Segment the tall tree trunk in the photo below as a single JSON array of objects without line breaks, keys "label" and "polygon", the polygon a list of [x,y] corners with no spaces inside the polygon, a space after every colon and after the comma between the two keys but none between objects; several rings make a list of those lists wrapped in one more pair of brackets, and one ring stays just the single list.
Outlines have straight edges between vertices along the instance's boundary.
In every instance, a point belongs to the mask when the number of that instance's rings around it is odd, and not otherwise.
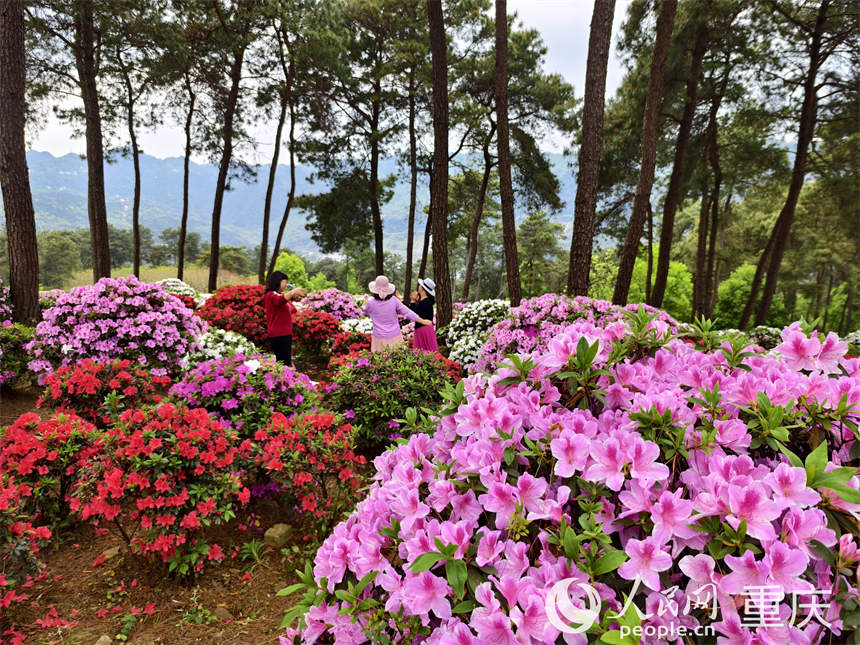
[{"label": "tall tree trunk", "polygon": [[[766,322],[776,289],[779,271],[805,176],[809,145],[814,135],[817,111],[817,91],[816,84],[817,72],[827,54],[822,56],[822,37],[831,0],[823,0],[820,5],[810,44],[809,66],[804,85],[804,97],[801,111],[794,165],[786,201],[779,215],[771,236],[773,243],[767,269],[767,275],[762,296],[757,309],[755,321],[756,325],[762,325]],[[749,298],[754,301],[754,295],[752,291]]]},{"label": "tall tree trunk", "polygon": [[661,307],[665,293],[669,269],[671,248],[673,237],[675,215],[683,193],[683,186],[686,176],[686,160],[693,119],[695,112],[703,59],[707,48],[708,36],[707,24],[703,19],[697,30],[686,88],[686,98],[679,127],[672,171],[664,203],[659,248],[658,263],[654,286],[649,302],[652,306]]},{"label": "tall tree trunk", "polygon": [[833,287],[833,271],[831,266],[828,272],[829,273],[828,286],[826,292],[824,312],[822,322],[822,329],[827,332],[828,328],[828,323],[829,311]]},{"label": "tall tree trunk", "polygon": [[[290,121],[289,136],[289,143],[288,147],[290,160],[290,186],[284,211],[277,234],[270,262],[269,261],[268,273],[273,272],[279,253],[285,227],[289,217],[295,196],[296,184],[295,161],[295,111],[293,98],[291,92],[289,102]],[[292,62],[290,65],[291,72],[295,69]]]},{"label": "tall tree trunk", "polygon": [[409,79],[409,96],[408,100],[409,106],[408,128],[409,136],[410,192],[410,200],[408,218],[408,227],[406,257],[406,273],[404,283],[404,293],[411,293],[413,266],[414,233],[417,198],[417,143],[415,122],[416,114],[415,96],[416,92],[415,79],[415,69],[411,67]]},{"label": "tall tree trunk", "polygon": [[722,253],[725,246],[725,235],[733,194],[733,190],[730,186],[722,215],[720,219],[718,250],[715,254],[715,266],[713,276],[713,280],[710,291],[711,296],[707,312],[707,317],[712,320],[718,296],[718,288],[720,283],[722,259]]},{"label": "tall tree trunk", "polygon": [[506,0],[495,0],[495,91],[498,156],[498,168],[500,184],[500,191],[505,262],[509,296],[512,306],[518,306],[521,299],[521,290],[516,235],[516,225],[514,213],[514,200],[511,176],[511,165],[509,145],[509,130],[507,108],[507,69],[508,47]]},{"label": "tall tree trunk", "polygon": [[431,198],[430,218],[432,222],[432,232],[434,275],[436,286],[437,324],[441,327],[447,326],[452,318],[452,288],[448,263],[447,233],[448,189],[448,125],[447,54],[442,4],[441,0],[428,0],[427,4],[428,8],[432,73],[432,93],[434,144],[433,176],[431,184]]},{"label": "tall tree trunk", "polygon": [[234,121],[240,86],[242,69],[246,49],[242,47],[235,54],[230,73],[231,85],[224,112],[223,146],[216,186],[213,209],[210,249],[210,261],[208,285],[208,290],[213,293],[217,288],[217,281],[220,251],[220,220],[227,177],[232,158],[233,143]]},{"label": "tall tree trunk", "polygon": [[717,148],[714,155],[713,169],[714,175],[714,187],[710,205],[711,209],[710,228],[708,239],[708,247],[705,276],[703,283],[703,292],[701,316],[708,316],[708,312],[712,289],[717,237],[720,215],[720,199],[719,195],[722,179],[722,172],[719,163],[719,153]]},{"label": "tall tree trunk", "polygon": [[103,277],[110,277],[111,272],[109,242],[104,183],[104,160],[100,109],[96,81],[96,65],[93,5],[86,0],[78,0],[76,4],[75,27],[76,42],[75,51],[76,63],[84,107],[86,129],[86,149],[88,172],[88,214],[90,230],[93,276],[95,281]]},{"label": "tall tree trunk", "polygon": [[475,214],[470,232],[469,243],[469,253],[466,264],[464,282],[460,300],[464,302],[468,302],[471,281],[477,256],[478,233],[482,216],[491,173],[492,163],[489,147],[495,132],[495,124],[493,124],[489,135],[485,141],[483,150],[484,160],[484,171],[479,191]]},{"label": "tall tree trunk", "polygon": [[131,83],[129,72],[122,60],[121,54],[117,48],[117,59],[119,63],[127,96],[127,126],[132,152],[134,176],[134,185],[132,219],[133,255],[133,273],[136,277],[140,277],[141,251],[140,226],[139,220],[141,189],[140,153],[136,135],[134,118],[135,98],[134,89]]},{"label": "tall tree trunk", "polygon": [[269,174],[264,205],[262,235],[258,267],[258,280],[260,284],[265,284],[266,278],[266,268],[268,257],[269,224],[272,198],[281,144],[281,138],[288,106],[288,97],[285,90],[281,95],[280,110],[276,129],[275,144]]},{"label": "tall tree trunk", "polygon": [[[381,101],[374,101],[372,106],[370,127],[371,131],[370,178],[371,198],[371,211],[374,235],[375,265],[376,275],[384,275],[383,226],[379,201],[379,164],[380,150],[378,133],[381,110]],[[377,97],[381,92],[381,86],[377,81],[376,91]]]},{"label": "tall tree trunk", "polygon": [[659,110],[661,104],[665,64],[669,48],[677,4],[677,0],[662,0],[660,12],[657,22],[657,31],[654,51],[651,65],[643,120],[642,139],[642,162],[630,221],[621,255],[619,268],[613,296],[613,304],[626,305],[634,265],[642,233],[647,205],[650,200],[656,163],[656,150]]},{"label": "tall tree trunk", "polygon": [[178,265],[177,272],[178,279],[182,280],[184,275],[185,249],[189,204],[189,190],[190,158],[192,150],[192,127],[195,105],[197,97],[192,85],[189,72],[187,70],[184,76],[186,89],[189,98],[184,130],[185,134],[185,154],[183,168],[183,201],[178,243],[177,258]]},{"label": "tall tree trunk", "polygon": [[709,199],[709,193],[707,186],[703,186],[702,190],[700,211],[697,232],[697,247],[693,288],[693,300],[691,310],[691,320],[695,320],[696,316],[701,315],[703,296],[702,276],[704,276],[706,257],[708,224],[707,223],[707,215],[709,211],[710,204]]},{"label": "tall tree trunk", "polygon": [[653,264],[653,212],[650,201],[647,205],[648,237],[648,252],[646,278],[645,291],[645,301],[648,302],[651,300],[651,291]]},{"label": "tall tree trunk", "polygon": [[588,290],[593,242],[603,128],[607,66],[615,4],[615,0],[595,0],[590,30],[585,87],[582,144],[580,149],[573,225],[567,282],[567,295],[587,295]]},{"label": "tall tree trunk", "polygon": [[24,17],[25,3],[12,1],[0,4],[0,112],[3,116],[3,126],[0,130],[0,177],[5,215],[10,273],[10,288],[14,320],[32,326],[39,320],[39,267],[35,220],[26,156],[25,131],[25,24]]},{"label": "tall tree trunk", "polygon": [[[427,218],[426,220],[423,241],[422,254],[420,263],[418,276],[422,277],[426,276],[426,267],[428,262],[430,242],[432,234],[432,219],[431,215],[433,202],[433,197],[431,192]],[[432,172],[431,174],[431,186],[432,184]]]}]

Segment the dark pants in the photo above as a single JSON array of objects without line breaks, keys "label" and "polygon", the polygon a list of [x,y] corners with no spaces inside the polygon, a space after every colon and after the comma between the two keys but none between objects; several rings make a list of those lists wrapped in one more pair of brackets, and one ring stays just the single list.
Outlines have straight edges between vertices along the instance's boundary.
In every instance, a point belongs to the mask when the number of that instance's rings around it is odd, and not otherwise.
[{"label": "dark pants", "polygon": [[292,335],[285,335],[287,336],[272,337],[269,339],[271,348],[275,356],[276,360],[290,366],[292,365],[291,358]]}]

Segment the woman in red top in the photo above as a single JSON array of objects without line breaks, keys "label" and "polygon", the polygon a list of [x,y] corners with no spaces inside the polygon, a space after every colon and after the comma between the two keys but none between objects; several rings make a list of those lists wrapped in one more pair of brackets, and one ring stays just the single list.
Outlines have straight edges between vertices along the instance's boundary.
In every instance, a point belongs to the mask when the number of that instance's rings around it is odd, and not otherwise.
[{"label": "woman in red top", "polygon": [[287,277],[282,271],[274,271],[268,278],[266,291],[263,298],[269,338],[272,351],[278,361],[291,366],[292,327],[292,319],[297,310],[291,301],[303,297],[307,293],[305,289],[300,287],[284,293],[287,283]]}]

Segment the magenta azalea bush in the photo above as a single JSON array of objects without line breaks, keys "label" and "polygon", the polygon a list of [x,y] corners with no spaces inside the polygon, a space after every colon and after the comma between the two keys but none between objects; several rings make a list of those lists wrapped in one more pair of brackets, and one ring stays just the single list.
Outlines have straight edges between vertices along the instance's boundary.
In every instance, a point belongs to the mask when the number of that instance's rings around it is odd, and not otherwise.
[{"label": "magenta azalea bush", "polygon": [[351,295],[335,288],[309,292],[301,301],[303,308],[330,314],[340,321],[360,318],[364,315]]},{"label": "magenta azalea bush", "polygon": [[315,403],[312,383],[306,375],[280,363],[269,357],[238,354],[200,363],[184,374],[181,380],[171,386],[170,395],[173,400],[186,402],[190,407],[201,407],[206,409],[216,418],[238,431],[242,437],[250,437],[258,429],[266,425],[273,413],[281,413],[288,417],[311,410]]},{"label": "magenta azalea bush", "polygon": [[[440,645],[498,643],[684,643],[683,630],[712,628],[720,643],[816,643],[845,638],[858,623],[856,532],[860,515],[860,479],[857,475],[860,411],[860,360],[845,358],[845,346],[833,335],[809,338],[796,327],[785,329],[777,354],[762,354],[736,343],[709,351],[671,336],[667,319],[641,310],[602,327],[588,317],[559,328],[540,350],[487,374],[475,374],[461,382],[438,419],[414,422],[425,429],[376,459],[375,483],[350,517],[336,527],[288,593],[304,590],[303,600],[284,620],[300,619],[281,642],[420,642]],[[575,614],[586,632],[561,634]]]},{"label": "magenta azalea bush", "polygon": [[86,357],[102,363],[118,359],[132,359],[158,376],[179,372],[182,357],[195,348],[195,338],[205,330],[205,324],[188,308],[157,285],[140,281],[132,275],[115,279],[103,278],[93,285],[77,287],[70,292],[58,296],[53,306],[45,310],[32,340],[26,347],[32,356],[29,366],[32,371],[43,376],[49,374],[59,366],[74,363]]},{"label": "magenta azalea bush", "polygon": [[492,327],[476,361],[469,368],[470,373],[491,372],[503,362],[508,354],[524,354],[545,348],[550,340],[574,320],[585,320],[604,327],[624,320],[624,311],[632,312],[642,307],[650,314],[655,315],[654,324],[676,332],[677,324],[668,314],[647,305],[629,305],[621,308],[608,302],[580,296],[572,298],[563,295],[546,294],[522,301],[518,307],[512,308],[506,318]]},{"label": "magenta azalea bush", "polygon": [[0,278],[0,326],[7,326],[11,324],[12,320],[12,311],[10,289]]}]

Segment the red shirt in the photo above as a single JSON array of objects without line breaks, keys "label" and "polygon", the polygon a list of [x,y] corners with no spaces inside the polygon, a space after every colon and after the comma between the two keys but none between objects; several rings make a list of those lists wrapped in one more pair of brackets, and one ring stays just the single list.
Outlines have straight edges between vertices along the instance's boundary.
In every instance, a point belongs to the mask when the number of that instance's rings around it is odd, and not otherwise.
[{"label": "red shirt", "polygon": [[263,300],[265,308],[268,333],[268,337],[292,336],[292,319],[293,315],[297,310],[295,306],[284,298],[282,294],[272,291],[267,291],[264,295]]}]

